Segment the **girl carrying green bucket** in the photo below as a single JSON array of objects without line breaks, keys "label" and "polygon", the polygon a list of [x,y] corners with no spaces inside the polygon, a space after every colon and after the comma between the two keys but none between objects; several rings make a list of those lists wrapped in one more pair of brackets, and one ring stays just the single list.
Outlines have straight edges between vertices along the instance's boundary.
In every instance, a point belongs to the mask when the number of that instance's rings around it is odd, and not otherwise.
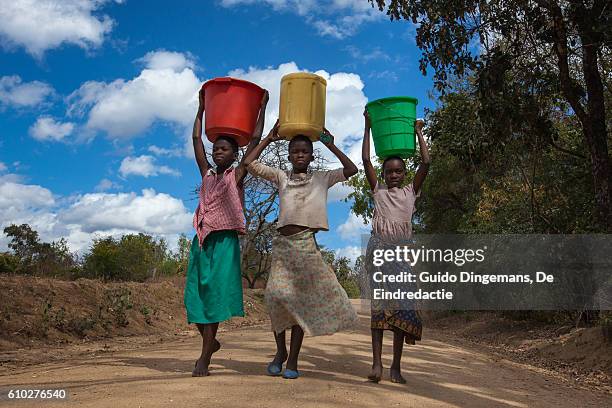
[{"label": "girl carrying green bucket", "polygon": [[[366,267],[369,277],[375,272],[372,260],[372,256],[375,250],[393,249],[400,245],[406,245],[412,238],[412,217],[416,198],[420,196],[421,188],[427,174],[430,162],[428,150],[422,134],[424,123],[421,119],[414,122],[414,129],[418,137],[421,159],[421,163],[412,182],[404,186],[404,180],[406,176],[406,165],[403,159],[396,155],[385,157],[382,167],[382,178],[385,182],[380,182],[370,159],[370,119],[367,107],[364,111],[365,125],[362,149],[362,157],[366,177],[373,194],[375,208],[372,223],[372,230],[366,253]],[[403,348],[403,343],[412,344],[421,339],[422,323],[420,315],[414,306],[401,305],[393,308],[372,299],[371,318],[371,328],[373,359],[372,370],[368,378],[372,382],[379,382],[382,376],[382,356],[383,330],[391,330],[393,334],[393,358],[390,370],[390,377],[392,382],[404,384],[406,380],[401,376],[401,359]],[[406,271],[407,263],[386,262],[375,271],[381,271],[385,275],[397,275]],[[409,138],[406,133],[403,138]]]}]

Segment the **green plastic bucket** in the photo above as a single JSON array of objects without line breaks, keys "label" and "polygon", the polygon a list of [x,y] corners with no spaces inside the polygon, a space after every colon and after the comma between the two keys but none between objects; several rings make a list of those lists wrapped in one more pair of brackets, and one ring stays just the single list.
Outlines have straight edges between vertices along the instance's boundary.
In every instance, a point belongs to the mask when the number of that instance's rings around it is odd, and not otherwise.
[{"label": "green plastic bucket", "polygon": [[414,125],[416,118],[416,107],[419,101],[415,98],[409,97],[389,97],[369,102],[366,106],[370,117],[371,127],[375,150],[377,156],[382,159],[392,156],[398,156],[403,158],[407,158],[413,155],[416,150],[416,142],[414,130]]}]

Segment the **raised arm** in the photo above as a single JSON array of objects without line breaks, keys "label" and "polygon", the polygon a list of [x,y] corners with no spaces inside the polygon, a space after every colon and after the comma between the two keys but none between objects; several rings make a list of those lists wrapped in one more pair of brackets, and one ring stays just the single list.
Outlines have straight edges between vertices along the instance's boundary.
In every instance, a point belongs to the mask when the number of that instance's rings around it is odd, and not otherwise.
[{"label": "raised arm", "polygon": [[370,120],[368,111],[365,108],[363,113],[365,121],[364,130],[364,135],[362,145],[362,159],[364,167],[366,178],[371,190],[374,190],[378,181],[377,179],[376,172],[371,162],[370,155]]},{"label": "raised arm", "polygon": [[415,131],[417,135],[419,143],[421,159],[421,162],[418,168],[413,181],[413,189],[415,194],[419,192],[425,179],[428,172],[429,166],[431,162],[428,149],[423,137],[422,130],[424,126],[424,122],[421,120],[417,120],[415,123]]},{"label": "raised arm", "polygon": [[242,163],[246,169],[254,160],[259,158],[264,149],[272,142],[280,139],[280,136],[278,134],[279,120],[277,119],[276,123],[270,131],[266,138],[265,138],[258,144],[243,158]]},{"label": "raised arm", "polygon": [[199,105],[193,127],[192,138],[196,161],[198,165],[201,176],[203,178],[210,167],[210,165],[207,159],[201,136],[202,136],[202,124],[205,105],[205,98],[204,89],[201,89],[199,93]]},{"label": "raised arm", "polygon": [[334,143],[334,136],[324,127],[323,137],[321,138],[321,142],[338,158],[343,166],[343,170],[344,176],[347,179],[354,175],[358,172],[358,168]]},{"label": "raised arm", "polygon": [[252,138],[243,157],[240,162],[236,169],[235,176],[236,174],[236,181],[239,185],[242,182],[247,173],[245,162],[245,159],[251,152],[259,143],[261,139],[262,134],[265,121],[265,113],[268,101],[269,101],[269,94],[266,89],[262,98],[260,110],[256,125],[253,132]]}]

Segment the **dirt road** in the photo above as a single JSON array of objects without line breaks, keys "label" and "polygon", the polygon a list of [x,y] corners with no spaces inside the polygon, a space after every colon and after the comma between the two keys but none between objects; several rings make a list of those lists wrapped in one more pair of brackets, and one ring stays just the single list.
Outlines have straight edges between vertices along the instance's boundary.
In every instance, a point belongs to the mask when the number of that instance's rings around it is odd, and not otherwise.
[{"label": "dirt road", "polygon": [[[39,406],[120,407],[356,407],[593,407],[612,406],[612,397],[608,394],[575,388],[569,383],[527,367],[498,359],[484,352],[440,339],[426,338],[420,345],[406,348],[402,366],[407,385],[389,383],[386,369],[384,381],[378,384],[368,383],[365,379],[370,367],[370,344],[367,315],[362,315],[360,327],[356,331],[305,339],[300,366],[302,377],[296,381],[269,377],[264,374],[266,364],[274,353],[273,340],[267,326],[245,328],[221,334],[222,349],[214,357],[210,377],[193,379],[190,374],[199,349],[199,338],[190,337],[139,349],[28,367],[0,375],[0,406],[15,407]],[[68,399],[62,402],[40,401],[9,401],[6,396],[9,389],[66,389]],[[385,338],[385,366],[389,366],[391,336]]]}]

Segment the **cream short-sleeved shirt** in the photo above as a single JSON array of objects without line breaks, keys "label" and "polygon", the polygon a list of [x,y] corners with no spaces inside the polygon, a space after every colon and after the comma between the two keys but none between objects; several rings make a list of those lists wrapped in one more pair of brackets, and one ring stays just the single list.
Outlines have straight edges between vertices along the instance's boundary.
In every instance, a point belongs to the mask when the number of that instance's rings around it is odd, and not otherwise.
[{"label": "cream short-sleeved shirt", "polygon": [[278,187],[280,203],[280,207],[277,228],[289,225],[296,225],[308,227],[317,230],[328,230],[327,205],[328,189],[338,182],[346,181],[343,168],[325,171],[314,171],[309,174],[296,174],[290,179],[288,172],[265,165],[256,160],[247,167],[249,173],[272,182]]}]

